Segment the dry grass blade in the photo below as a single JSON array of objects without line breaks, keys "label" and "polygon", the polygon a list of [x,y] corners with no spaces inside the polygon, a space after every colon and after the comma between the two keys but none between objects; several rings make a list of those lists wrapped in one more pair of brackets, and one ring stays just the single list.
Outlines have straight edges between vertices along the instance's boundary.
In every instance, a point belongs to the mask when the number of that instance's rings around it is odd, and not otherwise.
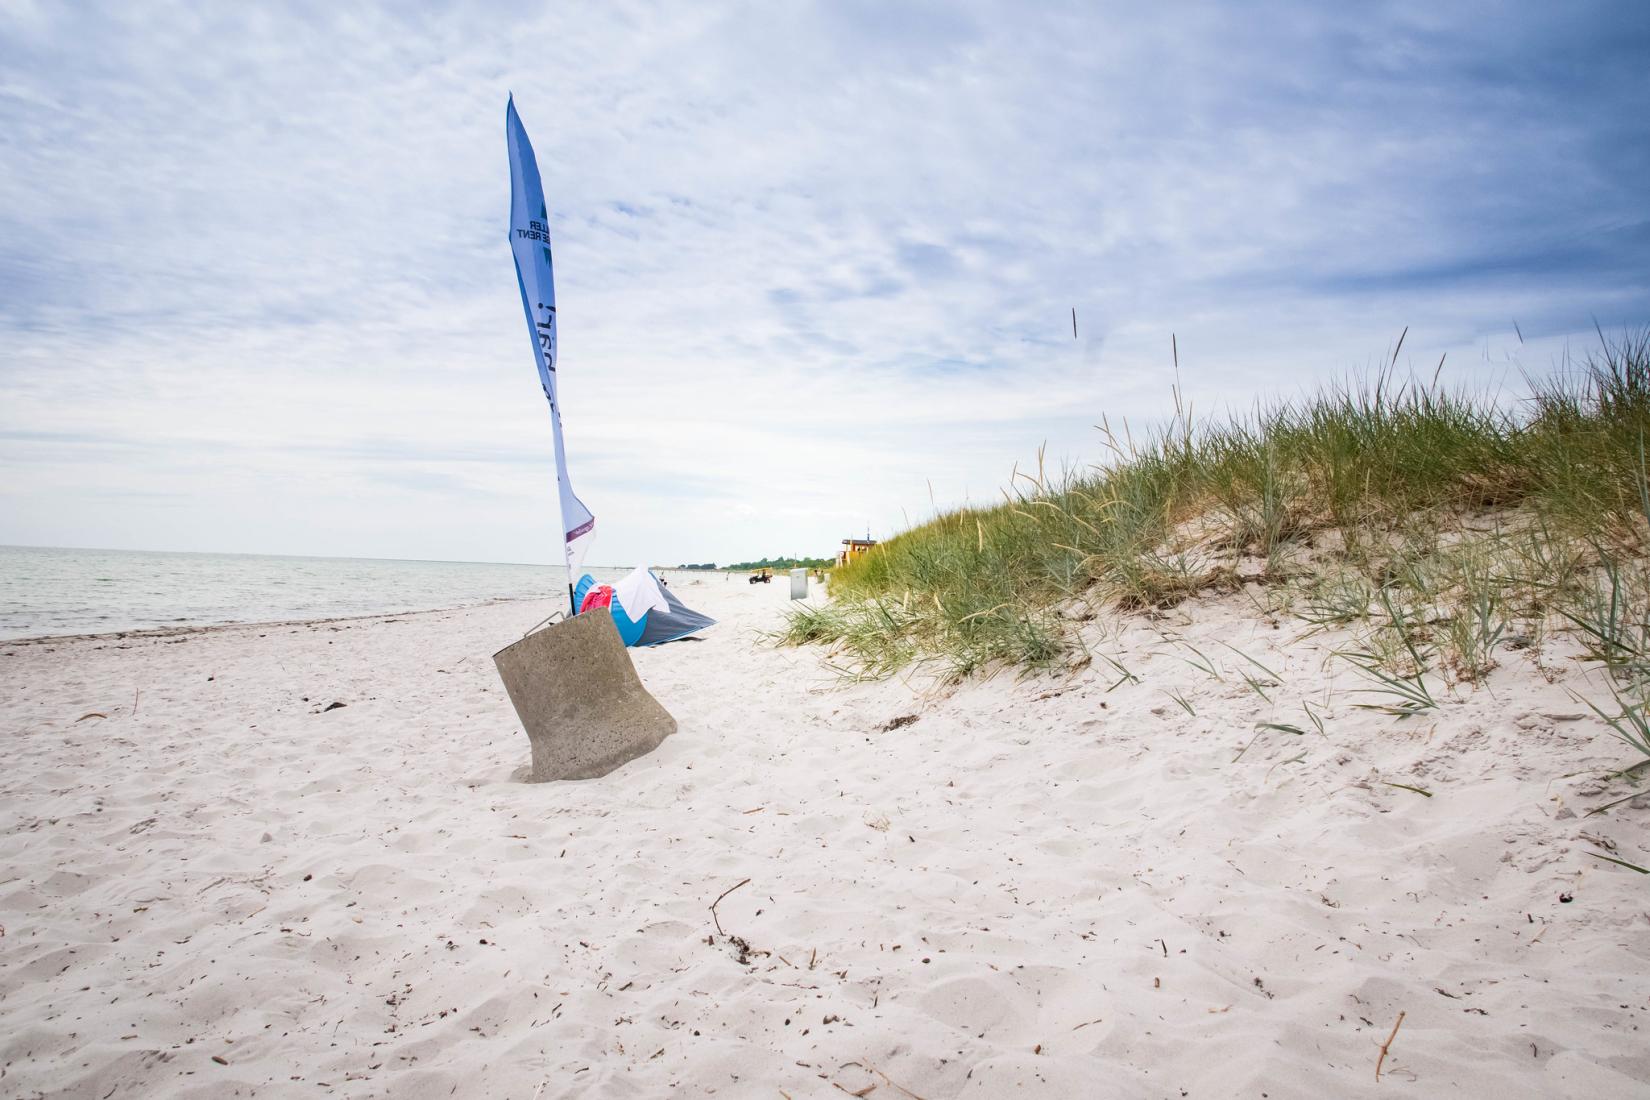
[{"label": "dry grass blade", "polygon": [[1407,784],[1383,781],[1383,785],[1412,792],[1431,799],[1434,793],[1420,787]]},{"label": "dry grass blade", "polygon": [[1618,865],[1641,874],[1650,875],[1650,870],[1626,861],[1596,852],[1588,852],[1584,854]]},{"label": "dry grass blade", "polygon": [[1248,743],[1235,755],[1232,762],[1236,763],[1253,745],[1262,733],[1268,730],[1274,730],[1301,736],[1305,736],[1305,731],[1295,726],[1270,722],[1262,722],[1255,725],[1255,732]]}]

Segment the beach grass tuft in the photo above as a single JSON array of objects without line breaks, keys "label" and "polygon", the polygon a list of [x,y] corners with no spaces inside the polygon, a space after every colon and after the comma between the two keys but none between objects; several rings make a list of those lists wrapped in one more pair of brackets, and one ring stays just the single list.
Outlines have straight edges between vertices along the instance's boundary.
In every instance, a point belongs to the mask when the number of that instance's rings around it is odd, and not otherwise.
[{"label": "beach grass tuft", "polygon": [[[1507,649],[1536,647],[1552,628],[1578,632],[1625,684],[1650,667],[1650,491],[1646,456],[1650,425],[1650,330],[1606,338],[1585,358],[1543,379],[1527,379],[1528,397],[1518,401],[1384,372],[1240,415],[1194,420],[1176,395],[1173,419],[1145,437],[1099,424],[1106,462],[1084,469],[1014,471],[1000,504],[952,511],[905,531],[830,575],[830,604],[793,610],[781,641],[827,644],[854,676],[884,676],[913,661],[933,662],[952,679],[1003,668],[1047,670],[1090,660],[1078,633],[1098,607],[1153,614],[1199,595],[1261,590],[1265,605],[1323,628],[1352,629],[1361,645],[1344,653],[1400,717],[1438,705],[1428,674],[1459,683],[1479,683]],[[1259,695],[1276,678],[1244,677]]]}]

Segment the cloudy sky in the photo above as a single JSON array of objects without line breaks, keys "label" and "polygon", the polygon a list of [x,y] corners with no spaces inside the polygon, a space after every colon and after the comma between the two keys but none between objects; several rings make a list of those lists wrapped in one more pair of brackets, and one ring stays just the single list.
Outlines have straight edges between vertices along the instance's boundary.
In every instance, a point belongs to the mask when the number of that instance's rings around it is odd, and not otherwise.
[{"label": "cloudy sky", "polygon": [[548,413],[538,389],[509,250],[504,105],[511,90],[539,153],[556,239],[562,390],[574,484],[599,520],[593,563],[674,563],[832,550],[849,533],[887,534],[941,506],[989,499],[1046,441],[1051,462],[1101,459],[1096,421],[1150,423],[1170,411],[1170,334],[1179,342],[1183,388],[1204,413],[1284,396],[1379,363],[1408,326],[1400,364],[1462,384],[1509,387],[1593,345],[1594,318],[1607,329],[1650,322],[1650,5],[1639,3],[900,4],[877,2],[553,5],[542,11],[326,5],[0,3],[0,543],[524,561],[557,557]]}]

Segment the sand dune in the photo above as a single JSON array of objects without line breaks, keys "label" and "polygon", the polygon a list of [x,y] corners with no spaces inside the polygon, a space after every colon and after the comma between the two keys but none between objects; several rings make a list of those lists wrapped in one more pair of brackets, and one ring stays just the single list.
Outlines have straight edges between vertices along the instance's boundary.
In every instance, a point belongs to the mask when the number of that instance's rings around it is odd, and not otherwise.
[{"label": "sand dune", "polygon": [[[1113,689],[1109,665],[1059,679],[998,677],[945,692],[919,679],[842,687],[813,650],[774,650],[756,636],[777,623],[785,592],[712,579],[678,581],[684,598],[724,621],[703,639],[636,653],[640,674],[681,725],[659,750],[601,780],[530,787],[508,781],[528,749],[488,658],[555,607],[531,602],[347,621],[0,645],[0,1093],[6,1096],[751,1097],[1013,1097],[1634,1096],[1650,1088],[1643,1024],[1650,1010],[1650,879],[1591,857],[1609,846],[1634,863],[1650,854],[1645,807],[1586,817],[1600,775],[1633,760],[1570,693],[1597,690],[1564,654],[1547,653],[1548,676],[1512,654],[1486,685],[1408,722],[1353,708],[1358,678],[1325,656],[1341,639],[1259,619],[1242,597],[1091,630],[1089,641],[1139,677]],[[1240,660],[1215,642],[1232,645],[1278,674],[1263,699],[1234,673]],[[1177,635],[1215,658],[1220,680],[1192,667]],[[1258,720],[1301,725],[1306,735],[1265,730],[1237,761]],[[1401,1012],[1404,1020],[1375,1082],[1378,1054]],[[1302,716],[1306,700],[1325,718],[1322,736]]]}]

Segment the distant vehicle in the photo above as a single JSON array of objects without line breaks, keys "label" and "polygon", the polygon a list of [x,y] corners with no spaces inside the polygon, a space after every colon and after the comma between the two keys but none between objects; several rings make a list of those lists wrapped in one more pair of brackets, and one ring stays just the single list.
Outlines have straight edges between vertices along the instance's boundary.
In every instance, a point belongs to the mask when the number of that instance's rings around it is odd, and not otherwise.
[{"label": "distant vehicle", "polygon": [[772,577],[772,571],[764,568],[753,572],[748,579],[748,584],[767,583],[771,583]]}]

